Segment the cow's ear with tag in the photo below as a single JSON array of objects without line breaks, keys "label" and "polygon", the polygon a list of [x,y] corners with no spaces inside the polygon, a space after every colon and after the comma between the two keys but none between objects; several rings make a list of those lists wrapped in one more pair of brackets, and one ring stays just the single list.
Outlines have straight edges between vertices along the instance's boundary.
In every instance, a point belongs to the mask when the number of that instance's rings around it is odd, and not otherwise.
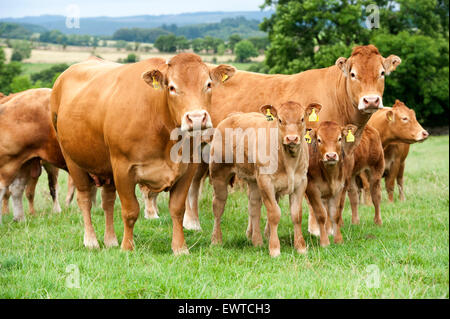
[{"label": "cow's ear with tag", "polygon": [[347,76],[348,74],[347,58],[343,57],[341,57],[336,60],[335,64],[344,74],[344,76]]},{"label": "cow's ear with tag", "polygon": [[395,70],[397,66],[401,64],[401,58],[395,55],[390,55],[390,56],[384,59],[383,62],[383,67],[384,65],[386,75],[388,75],[393,71]]},{"label": "cow's ear with tag", "polygon": [[355,134],[358,128],[354,125],[352,124],[348,124],[343,128],[342,129],[342,133],[347,143],[351,143],[355,142]]},{"label": "cow's ear with tag", "polygon": [[265,115],[268,121],[272,121],[273,119],[277,117],[277,109],[272,105],[267,104],[260,107],[260,112],[264,115]]},{"label": "cow's ear with tag", "polygon": [[386,117],[388,121],[388,122],[393,123],[394,121],[394,114],[392,110],[390,110],[386,112]]},{"label": "cow's ear with tag", "polygon": [[159,70],[154,69],[156,70],[153,70],[147,71],[142,74],[142,79],[150,86],[154,89],[158,90],[164,87],[164,77],[163,73]]},{"label": "cow's ear with tag", "polygon": [[318,103],[313,102],[308,105],[305,110],[305,115],[309,122],[318,122],[319,120],[319,113],[322,107],[322,105]]},{"label": "cow's ear with tag", "polygon": [[222,64],[218,66],[211,69],[210,74],[212,79],[216,84],[220,84],[225,82],[229,80],[235,73],[236,72],[236,68],[232,66]]}]

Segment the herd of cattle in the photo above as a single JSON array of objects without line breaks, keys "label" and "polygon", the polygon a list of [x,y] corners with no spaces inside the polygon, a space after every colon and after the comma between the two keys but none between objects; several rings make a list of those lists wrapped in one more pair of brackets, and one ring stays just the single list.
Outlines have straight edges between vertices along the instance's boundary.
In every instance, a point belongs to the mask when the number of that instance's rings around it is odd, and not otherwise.
[{"label": "herd of cattle", "polygon": [[[247,236],[255,246],[264,244],[259,228],[262,202],[268,211],[265,230],[271,257],[281,254],[277,230],[281,214],[278,202],[282,196],[289,195],[290,212],[294,228],[294,247],[301,254],[307,249],[301,230],[303,200],[305,196],[309,207],[308,232],[320,237],[320,246],[328,246],[330,234],[336,244],[343,241],[340,229],[345,199],[348,193],[352,212],[352,223],[359,224],[358,207],[360,192],[366,201],[372,201],[375,209],[374,223],[381,225],[381,180],[384,176],[389,199],[393,201],[395,180],[403,201],[403,173],[410,144],[426,140],[428,134],[417,121],[414,111],[398,100],[392,107],[384,107],[382,100],[385,78],[400,65],[402,59],[392,54],[385,59],[373,45],[355,47],[349,58],[339,58],[334,65],[327,68],[310,70],[292,75],[267,75],[241,71],[227,65],[207,65],[196,54],[180,53],[167,61],[157,58],[125,65],[94,58],[71,66],[58,77],[52,89],[33,89],[5,96],[0,93],[0,199],[3,203],[2,214],[8,213],[8,197],[12,198],[14,221],[24,220],[22,198],[25,188],[31,215],[35,212],[33,202],[35,187],[43,166],[48,174],[54,212],[60,212],[57,189],[58,169],[66,169],[70,175],[66,206],[71,202],[75,188],[84,223],[84,246],[97,249],[99,245],[91,220],[91,210],[97,187],[101,187],[101,202],[105,215],[104,246],[109,247],[118,245],[113,222],[114,205],[117,191],[121,203],[124,232],[121,248],[125,250],[133,250],[133,229],[140,211],[135,189],[138,183],[145,198],[145,218],[157,218],[157,193],[170,191],[169,209],[173,224],[172,249],[175,254],[188,253],[182,229],[201,229],[198,216],[198,201],[202,182],[208,176],[214,192],[213,202],[214,224],[212,243],[222,243],[220,223],[229,188],[237,178],[247,185],[249,218]],[[203,141],[202,146],[210,150],[209,161],[173,161],[170,150],[182,139],[192,137],[195,131],[215,128],[212,139]],[[268,174],[261,171],[269,165],[260,156],[259,148],[269,144],[266,138],[278,142],[275,149],[276,169]],[[252,139],[247,135],[229,140],[223,139],[228,129],[258,129],[267,132]],[[187,134],[175,140],[171,136],[171,132],[176,129]],[[239,145],[243,146],[244,161],[237,160]],[[231,150],[232,158],[220,150]]]}]

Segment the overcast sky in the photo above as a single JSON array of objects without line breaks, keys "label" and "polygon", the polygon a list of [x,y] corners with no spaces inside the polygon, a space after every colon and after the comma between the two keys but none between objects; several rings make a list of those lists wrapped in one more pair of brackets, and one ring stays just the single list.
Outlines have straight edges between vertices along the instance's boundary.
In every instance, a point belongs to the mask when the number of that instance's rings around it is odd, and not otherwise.
[{"label": "overcast sky", "polygon": [[57,15],[66,15],[67,7],[72,4],[78,5],[81,17],[106,16],[125,16],[149,14],[149,15],[172,14],[190,12],[213,11],[258,11],[260,6],[265,0],[124,0],[119,1],[117,0],[0,0],[0,17],[12,17],[35,16],[46,14]]}]

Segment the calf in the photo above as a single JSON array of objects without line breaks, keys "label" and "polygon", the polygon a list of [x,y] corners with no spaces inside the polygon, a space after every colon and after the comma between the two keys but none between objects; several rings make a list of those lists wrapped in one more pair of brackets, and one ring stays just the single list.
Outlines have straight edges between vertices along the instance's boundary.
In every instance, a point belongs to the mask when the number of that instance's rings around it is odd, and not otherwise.
[{"label": "calf", "polygon": [[0,109],[0,127],[2,131],[0,138],[0,202],[9,188],[13,201],[14,220],[23,220],[22,196],[26,185],[30,176],[36,178],[40,173],[40,159],[61,168],[66,168],[65,162],[61,152],[51,120],[49,101],[51,89],[32,89],[2,98]]},{"label": "calf", "polygon": [[[323,247],[329,244],[328,233],[333,234],[335,243],[342,243],[343,239],[340,231],[342,210],[340,207],[341,198],[345,191],[345,186],[346,180],[351,173],[353,164],[352,155],[355,148],[355,143],[351,138],[358,129],[355,125],[349,124],[343,127],[332,121],[325,121],[320,123],[317,128],[312,128],[309,132],[311,139],[311,143],[309,147],[309,156],[308,183],[306,190],[307,199],[313,213],[310,218],[309,225],[310,232],[320,235],[320,243]],[[328,226],[326,230],[325,225]]]},{"label": "calf", "polygon": [[[260,108],[261,113],[245,113],[230,115],[218,125],[211,145],[210,168],[210,178],[214,191],[213,206],[214,218],[214,228],[212,236],[212,244],[222,243],[222,235],[220,224],[228,193],[227,186],[235,175],[246,182],[248,186],[249,208],[249,225],[247,233],[256,247],[262,245],[262,238],[259,225],[261,206],[262,201],[267,208],[269,231],[269,252],[272,257],[278,256],[280,252],[280,244],[277,233],[281,212],[277,202],[280,196],[289,194],[291,216],[294,226],[294,246],[299,253],[306,253],[306,245],[301,230],[302,208],[302,202],[307,182],[308,156],[307,145],[304,139],[305,131],[305,117],[310,115],[313,109],[320,110],[321,106],[315,103],[310,103],[306,108],[295,102],[285,102],[278,109],[270,105],[265,105]],[[228,138],[227,133],[231,129],[245,131],[242,135],[236,135],[236,143]],[[270,155],[266,156],[268,148]]]},{"label": "calf", "polygon": [[[429,134],[418,122],[414,111],[406,106],[403,102],[396,100],[392,108],[384,108],[378,111],[373,115],[368,124],[375,128],[379,133],[384,153],[385,168],[384,172],[386,189],[388,193],[389,202],[393,202],[394,195],[395,180],[397,180],[399,191],[399,199],[404,201],[403,180],[403,174],[405,166],[405,161],[409,151],[410,144],[424,141],[428,138]],[[365,190],[367,189],[366,183],[363,183]],[[364,177],[361,179],[364,181]]]}]

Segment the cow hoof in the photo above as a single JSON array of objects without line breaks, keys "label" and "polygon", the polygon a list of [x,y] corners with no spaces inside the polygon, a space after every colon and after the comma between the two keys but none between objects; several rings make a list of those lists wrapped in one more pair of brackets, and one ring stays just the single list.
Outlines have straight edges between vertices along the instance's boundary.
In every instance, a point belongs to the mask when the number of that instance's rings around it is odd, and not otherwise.
[{"label": "cow hoof", "polygon": [[298,248],[296,249],[297,253],[302,254],[306,254],[307,252],[307,248],[305,247],[301,247],[303,248]]},{"label": "cow hoof", "polygon": [[328,247],[330,244],[330,242],[328,238],[325,239],[327,240],[321,241],[320,246],[323,247]]},{"label": "cow hoof", "polygon": [[222,239],[217,239],[219,238],[212,237],[211,242],[212,245],[221,245],[222,243]]},{"label": "cow hoof", "polygon": [[146,212],[144,217],[149,220],[158,219],[160,218],[157,213],[155,213],[151,214]]},{"label": "cow hoof", "polygon": [[251,240],[252,238],[252,230],[251,229],[246,231],[246,236],[248,240]]},{"label": "cow hoof", "polygon": [[280,254],[280,249],[278,248],[276,249],[271,249],[270,252],[270,256],[273,257],[278,257]]},{"label": "cow hoof", "polygon": [[56,213],[61,213],[62,211],[62,210],[59,204],[55,205],[53,208],[53,212]]},{"label": "cow hoof", "polygon": [[252,239],[253,246],[255,247],[259,247],[263,246],[263,241],[261,236],[258,237],[260,238]]},{"label": "cow hoof", "polygon": [[104,239],[104,243],[106,248],[118,247],[119,246],[118,241],[116,237],[112,237],[110,238],[106,238]]},{"label": "cow hoof", "polygon": [[183,220],[183,227],[188,230],[190,230],[201,231],[202,229],[200,225],[199,220],[196,220],[189,218],[186,214]]},{"label": "cow hoof", "polygon": [[178,249],[173,249],[174,256],[187,255],[189,255],[189,251],[187,247],[183,247]]},{"label": "cow hoof", "polygon": [[97,240],[94,236],[94,238],[89,238],[85,236],[84,239],[84,246],[89,249],[98,249],[100,248]]},{"label": "cow hoof", "polygon": [[354,219],[352,219],[352,224],[355,225],[359,225],[360,223],[360,219],[358,218]]},{"label": "cow hoof", "polygon": [[308,232],[313,235],[316,236],[320,236],[320,229],[318,228],[312,228],[308,227]]},{"label": "cow hoof", "polygon": [[382,224],[382,220],[380,219],[374,219],[374,223],[379,226],[383,225]]},{"label": "cow hoof", "polygon": [[13,221],[17,222],[21,222],[25,221],[25,216],[23,215],[19,216],[15,217],[14,216]]}]

